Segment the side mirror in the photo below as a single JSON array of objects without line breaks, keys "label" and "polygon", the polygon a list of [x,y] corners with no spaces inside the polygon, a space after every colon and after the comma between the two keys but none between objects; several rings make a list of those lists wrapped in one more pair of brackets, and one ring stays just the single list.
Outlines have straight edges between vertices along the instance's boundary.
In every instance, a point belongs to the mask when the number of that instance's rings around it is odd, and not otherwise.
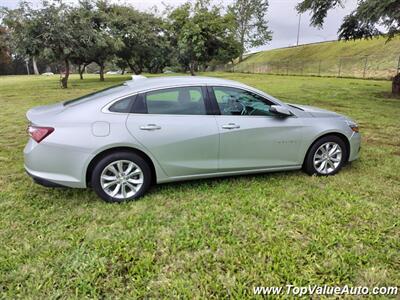
[{"label": "side mirror", "polygon": [[292,116],[293,114],[285,107],[277,105],[271,105],[269,111],[276,114],[283,116]]}]

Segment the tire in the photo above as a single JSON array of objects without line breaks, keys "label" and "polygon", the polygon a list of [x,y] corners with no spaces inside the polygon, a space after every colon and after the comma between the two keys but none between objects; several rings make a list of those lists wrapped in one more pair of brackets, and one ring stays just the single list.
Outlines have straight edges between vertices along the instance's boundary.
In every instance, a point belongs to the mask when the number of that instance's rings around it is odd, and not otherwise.
[{"label": "tire", "polygon": [[[305,158],[303,166],[303,170],[310,175],[326,176],[330,175],[334,175],[339,172],[345,163],[347,159],[348,155],[348,151],[345,142],[339,137],[335,135],[328,135],[317,140],[310,148]],[[335,149],[335,145],[337,146]]]},{"label": "tire", "polygon": [[98,196],[107,202],[115,202],[119,203],[136,199],[144,195],[151,185],[152,179],[151,169],[146,161],[140,156],[132,152],[126,151],[119,151],[106,156],[99,161],[98,161],[93,170],[91,178],[91,183],[92,187]]}]

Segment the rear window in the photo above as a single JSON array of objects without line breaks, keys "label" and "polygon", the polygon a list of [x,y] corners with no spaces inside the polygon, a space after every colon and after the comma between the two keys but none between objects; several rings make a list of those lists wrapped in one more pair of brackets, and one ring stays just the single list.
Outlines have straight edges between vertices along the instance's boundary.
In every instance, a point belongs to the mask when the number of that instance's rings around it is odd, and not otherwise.
[{"label": "rear window", "polygon": [[130,96],[126,98],[120,100],[116,102],[110,106],[109,111],[113,112],[124,113],[129,113],[131,110],[132,104],[135,98],[135,94],[134,96]]},{"label": "rear window", "polygon": [[123,84],[118,84],[95,92],[81,96],[77,98],[65,101],[63,104],[65,106],[71,105],[77,103],[81,101],[85,101],[102,96],[116,91],[125,85]]}]

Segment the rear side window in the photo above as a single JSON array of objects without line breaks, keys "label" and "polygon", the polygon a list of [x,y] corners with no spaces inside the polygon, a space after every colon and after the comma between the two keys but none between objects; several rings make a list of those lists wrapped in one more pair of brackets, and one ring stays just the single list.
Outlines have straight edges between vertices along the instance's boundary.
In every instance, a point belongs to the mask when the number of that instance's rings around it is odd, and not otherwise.
[{"label": "rear side window", "polygon": [[125,113],[129,113],[131,110],[132,105],[134,100],[135,100],[135,94],[134,96],[130,96],[121,100],[117,101],[109,107],[109,111],[112,112]]},{"label": "rear side window", "polygon": [[144,97],[147,108],[147,113],[152,114],[165,114],[188,115],[206,115],[206,107],[201,87],[180,87],[178,88],[171,88],[154,91],[146,93]]}]

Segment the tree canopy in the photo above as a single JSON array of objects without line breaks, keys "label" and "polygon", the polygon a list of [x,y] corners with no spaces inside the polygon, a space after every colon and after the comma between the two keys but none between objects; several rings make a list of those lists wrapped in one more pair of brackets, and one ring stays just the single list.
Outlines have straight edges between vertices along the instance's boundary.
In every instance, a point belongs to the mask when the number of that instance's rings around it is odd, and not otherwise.
[{"label": "tree canopy", "polygon": [[[360,0],[355,10],[345,17],[339,31],[339,38],[347,40],[352,39],[368,38],[385,33],[390,38],[399,33],[400,33],[400,0]],[[318,27],[322,27],[328,11],[337,7],[342,7],[346,4],[346,0],[302,0],[297,6],[298,13],[311,12],[311,25]]]},{"label": "tree canopy", "polygon": [[[168,66],[179,67],[193,75],[199,70],[205,69],[211,65],[227,63],[242,55],[245,48],[260,45],[270,38],[265,15],[268,4],[267,0],[236,1],[232,7],[225,9],[211,4],[209,0],[199,0],[168,9],[164,14],[153,12],[141,12],[126,4],[113,4],[106,0],[80,0],[76,5],[57,0],[43,1],[42,7],[34,9],[29,3],[24,1],[15,9],[3,9],[1,24],[5,30],[2,36],[8,36],[7,46],[12,52],[32,62],[36,71],[36,60],[56,63],[60,72],[62,86],[67,87],[71,64],[76,65],[82,79],[85,68],[93,62],[99,66],[100,80],[104,80],[104,70],[107,62],[112,63],[124,69],[128,67],[136,74],[146,71],[154,73],[161,72]],[[234,14],[236,8],[245,15],[243,19]]]},{"label": "tree canopy", "polygon": [[235,39],[234,34],[235,24],[230,15],[222,15],[219,7],[209,5],[209,1],[203,1],[193,4],[187,3],[171,11],[168,17],[169,22],[168,26],[171,44],[176,49],[178,60],[181,64],[193,74],[199,66],[207,67],[208,63],[214,60],[218,60],[224,63],[236,57],[240,51],[239,43]]},{"label": "tree canopy", "polygon": [[267,0],[235,0],[228,8],[231,16],[235,22],[235,30],[236,36],[240,44],[240,50],[239,61],[242,61],[243,53],[249,48],[264,45],[272,39],[272,32],[269,30],[266,15],[268,11],[269,4]]}]

